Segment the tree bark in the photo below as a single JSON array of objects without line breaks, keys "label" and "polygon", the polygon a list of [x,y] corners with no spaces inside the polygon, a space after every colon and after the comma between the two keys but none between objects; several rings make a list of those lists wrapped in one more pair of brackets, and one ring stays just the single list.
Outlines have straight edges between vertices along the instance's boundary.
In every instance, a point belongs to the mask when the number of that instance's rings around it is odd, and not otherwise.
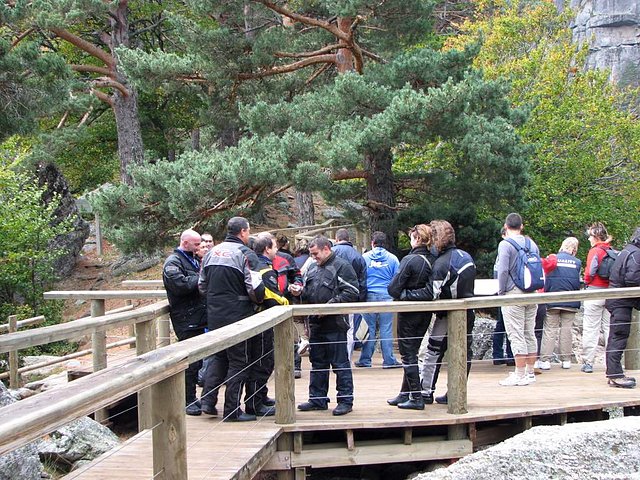
[{"label": "tree bark", "polygon": [[129,172],[130,165],[142,164],[144,160],[144,149],[138,111],[137,94],[133,86],[129,84],[128,80],[118,69],[115,49],[120,46],[130,47],[129,28],[127,14],[127,1],[121,0],[111,12],[111,40],[110,44],[111,52],[116,61],[114,74],[116,81],[126,87],[127,93],[114,89],[113,98],[113,107],[116,125],[118,141],[118,153],[120,162],[121,182],[132,186],[133,180]]},{"label": "tree bark", "polygon": [[313,201],[313,193],[308,191],[296,191],[296,202],[297,218],[299,226],[314,225],[315,223],[315,213]]},{"label": "tree bark", "polygon": [[[338,50],[336,57],[336,65],[338,73],[343,73],[355,70],[353,54],[349,48],[342,48]],[[345,33],[350,33],[352,21],[353,19],[349,17],[339,17],[337,21],[338,28]]]},{"label": "tree bark", "polygon": [[369,172],[366,178],[367,202],[370,214],[370,224],[371,232],[382,231],[387,235],[388,244],[387,249],[391,251],[397,251],[397,218],[392,168],[392,153],[388,150],[384,150],[366,154],[364,159],[365,169]]}]

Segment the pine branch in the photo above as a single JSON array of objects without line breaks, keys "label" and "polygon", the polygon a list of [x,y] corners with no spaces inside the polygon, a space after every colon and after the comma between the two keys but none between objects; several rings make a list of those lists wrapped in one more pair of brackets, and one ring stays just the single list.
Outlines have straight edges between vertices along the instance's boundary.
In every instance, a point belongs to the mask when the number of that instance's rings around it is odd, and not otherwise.
[{"label": "pine branch", "polygon": [[347,42],[349,39],[347,34],[346,34],[334,25],[332,23],[296,13],[269,0],[253,0],[254,2],[262,4],[266,7],[276,12],[293,20],[309,26],[314,26],[322,28],[341,40]]},{"label": "pine branch", "polygon": [[75,71],[78,72],[84,72],[97,73],[108,76],[113,78],[113,72],[108,68],[91,65],[85,65],[73,64],[69,66]]},{"label": "pine branch", "polygon": [[12,41],[11,48],[13,48],[17,46],[22,40],[35,31],[35,28],[31,27],[26,30],[22,33],[17,36],[15,40]]},{"label": "pine branch", "polygon": [[353,179],[366,179],[368,176],[368,172],[364,170],[347,170],[343,171],[335,172],[331,175],[331,180],[337,181]]},{"label": "pine branch", "polygon": [[130,94],[129,90],[122,84],[110,78],[101,78],[94,81],[93,84],[97,87],[116,88],[124,97],[128,97]]},{"label": "pine branch", "polygon": [[294,53],[282,52],[275,52],[274,55],[277,58],[306,58],[324,54],[341,48],[347,48],[347,45],[343,43],[337,43],[335,44],[329,45],[318,50],[311,52]]},{"label": "pine branch", "polygon": [[326,63],[326,64],[317,69],[305,82],[305,85],[309,85],[324,72],[331,67],[331,63]]},{"label": "pine branch", "polygon": [[291,64],[275,67],[265,70],[253,73],[239,74],[238,77],[241,80],[245,80],[261,78],[296,71],[310,65],[321,63],[335,63],[336,59],[334,54],[329,54],[325,55],[322,55],[295,62]]},{"label": "pine branch", "polygon": [[113,99],[108,95],[96,89],[91,89],[91,93],[97,97],[97,98],[111,107],[113,107]]},{"label": "pine branch", "polygon": [[79,37],[64,29],[56,28],[52,28],[51,30],[54,34],[70,43],[103,62],[110,68],[115,68],[115,61],[114,57],[95,45]]}]

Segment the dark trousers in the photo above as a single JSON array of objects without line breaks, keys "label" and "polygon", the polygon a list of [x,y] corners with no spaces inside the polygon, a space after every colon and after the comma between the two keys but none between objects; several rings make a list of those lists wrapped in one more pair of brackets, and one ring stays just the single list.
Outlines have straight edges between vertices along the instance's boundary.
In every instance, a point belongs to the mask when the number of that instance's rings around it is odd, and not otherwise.
[{"label": "dark trousers", "polygon": [[630,332],[630,326],[632,318],[632,307],[617,307],[611,310],[609,335],[606,350],[606,377],[619,378],[624,377],[623,369],[621,363],[622,354],[626,348],[628,339]]},{"label": "dark trousers", "polygon": [[325,407],[329,401],[328,395],[329,379],[329,367],[333,370],[336,376],[337,402],[353,405],[353,380],[350,362],[348,356],[346,342],[346,331],[328,332],[319,332],[312,330],[310,337],[310,359],[312,367],[310,374],[309,401],[314,404]]},{"label": "dark trousers", "polygon": [[398,314],[397,330],[398,344],[400,354],[403,367],[403,377],[401,389],[401,393],[420,395],[421,391],[418,363],[418,355],[421,343],[429,326],[432,316],[431,312],[425,313],[421,312],[419,313],[402,313]]},{"label": "dark trousers", "polygon": [[274,369],[274,333],[272,328],[253,337],[249,340],[250,356],[251,365],[246,383],[245,394],[245,408],[250,411],[255,412],[260,410],[268,394],[267,382]]},{"label": "dark trousers", "polygon": [[[497,308],[496,324],[492,338],[492,357],[494,360],[513,359],[513,355],[510,342],[506,334],[505,326],[501,308]],[[504,349],[505,339],[506,341],[506,357],[505,354],[505,347]]]},{"label": "dark trousers", "polygon": [[[196,401],[196,389],[198,378],[198,372],[202,365],[202,361],[200,360],[190,364],[185,372],[185,400],[187,405],[188,405]],[[178,337],[178,341],[182,341],[203,334],[205,330],[204,328],[197,330],[193,330],[181,331]]]},{"label": "dark trousers", "polygon": [[221,352],[215,353],[206,373],[202,402],[213,407],[217,402],[217,390],[224,382],[226,386],[225,392],[224,417],[236,417],[241,414],[240,402],[243,389],[249,375],[250,356],[249,339],[232,346]]},{"label": "dark trousers", "polygon": [[537,354],[539,357],[541,347],[543,331],[544,327],[544,322],[547,315],[547,304],[539,304],[537,309],[535,321],[534,332],[536,338],[537,346]]}]

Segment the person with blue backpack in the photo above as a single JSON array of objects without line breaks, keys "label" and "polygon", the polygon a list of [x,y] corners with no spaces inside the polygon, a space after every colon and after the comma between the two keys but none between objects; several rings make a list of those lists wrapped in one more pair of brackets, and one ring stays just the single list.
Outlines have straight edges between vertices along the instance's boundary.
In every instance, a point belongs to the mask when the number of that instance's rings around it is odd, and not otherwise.
[{"label": "person with blue backpack", "polygon": [[[468,298],[473,297],[475,284],[476,268],[474,261],[468,253],[456,247],[455,230],[449,222],[442,220],[435,220],[430,223],[433,237],[433,245],[431,253],[438,256],[433,263],[432,276],[432,281],[423,288],[407,291],[400,299],[427,301],[431,300]],[[421,373],[422,401],[426,404],[432,404],[440,369],[447,349],[448,311],[438,311],[431,332],[428,339],[427,350],[423,363]],[[475,321],[475,312],[469,308],[467,312],[467,375],[470,371],[472,359],[472,332]],[[448,394],[435,397],[436,403],[443,404],[448,403]]]},{"label": "person with blue backpack", "polygon": [[[523,235],[523,222],[521,216],[517,213],[510,213],[505,220],[506,237],[498,246],[497,274],[498,278],[498,295],[515,295],[534,292],[544,286],[544,275],[538,247],[533,240]],[[502,386],[524,386],[535,382],[534,365],[537,359],[537,342],[534,331],[537,305],[517,305],[501,307],[507,333],[515,359],[515,370],[505,379],[499,382]]]}]

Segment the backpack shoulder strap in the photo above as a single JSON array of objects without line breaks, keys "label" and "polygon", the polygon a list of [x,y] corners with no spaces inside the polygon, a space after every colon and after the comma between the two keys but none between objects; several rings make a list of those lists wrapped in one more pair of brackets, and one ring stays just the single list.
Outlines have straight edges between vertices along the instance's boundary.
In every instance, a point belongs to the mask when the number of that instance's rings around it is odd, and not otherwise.
[{"label": "backpack shoulder strap", "polygon": [[426,255],[421,254],[417,255],[422,258],[431,269],[432,265],[426,256]]},{"label": "backpack shoulder strap", "polygon": [[518,252],[523,249],[516,241],[511,238],[506,238],[505,241],[506,241],[514,247]]}]

